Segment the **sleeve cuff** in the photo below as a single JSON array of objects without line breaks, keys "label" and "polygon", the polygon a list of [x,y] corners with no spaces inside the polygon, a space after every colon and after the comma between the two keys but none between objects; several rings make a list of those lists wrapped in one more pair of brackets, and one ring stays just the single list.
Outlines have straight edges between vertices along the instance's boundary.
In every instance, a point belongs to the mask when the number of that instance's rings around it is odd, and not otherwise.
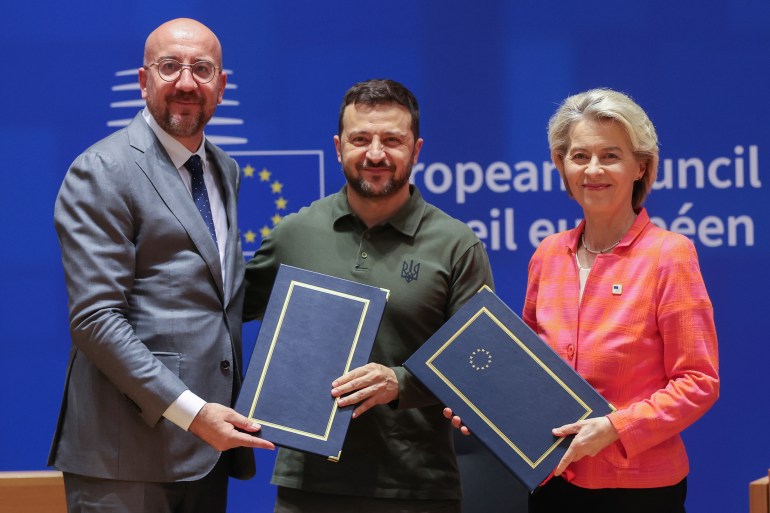
[{"label": "sleeve cuff", "polygon": [[163,414],[164,417],[186,431],[194,419],[207,402],[189,390],[185,390],[167,409]]}]

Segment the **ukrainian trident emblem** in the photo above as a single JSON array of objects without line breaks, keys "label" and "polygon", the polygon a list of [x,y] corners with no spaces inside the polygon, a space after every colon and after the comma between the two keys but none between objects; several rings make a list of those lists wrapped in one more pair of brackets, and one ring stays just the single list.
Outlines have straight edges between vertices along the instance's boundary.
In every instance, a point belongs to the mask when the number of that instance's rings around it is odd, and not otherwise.
[{"label": "ukrainian trident emblem", "polygon": [[419,262],[415,264],[413,260],[411,260],[408,264],[405,260],[402,265],[401,277],[408,283],[418,279],[418,277],[420,266]]}]

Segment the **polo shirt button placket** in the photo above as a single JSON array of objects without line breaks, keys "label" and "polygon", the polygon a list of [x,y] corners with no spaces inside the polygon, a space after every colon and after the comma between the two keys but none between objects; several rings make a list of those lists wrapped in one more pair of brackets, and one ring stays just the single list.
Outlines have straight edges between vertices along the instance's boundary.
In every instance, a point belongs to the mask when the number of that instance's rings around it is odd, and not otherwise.
[{"label": "polo shirt button placket", "polygon": [[367,231],[362,234],[362,239],[359,245],[358,252],[356,256],[356,261],[355,268],[358,270],[365,270],[366,266],[364,265],[365,261],[368,257],[368,253],[365,249],[366,246],[365,241],[368,241],[371,237],[370,231]]}]

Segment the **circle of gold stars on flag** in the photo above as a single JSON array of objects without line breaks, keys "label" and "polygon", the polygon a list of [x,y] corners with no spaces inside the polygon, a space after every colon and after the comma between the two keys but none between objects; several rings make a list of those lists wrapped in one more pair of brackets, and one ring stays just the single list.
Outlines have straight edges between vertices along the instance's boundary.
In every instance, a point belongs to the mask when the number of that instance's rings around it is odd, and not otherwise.
[{"label": "circle of gold stars on flag", "polygon": [[[259,234],[262,239],[268,236],[274,227],[282,220],[283,216],[281,213],[286,211],[288,202],[283,195],[284,184],[272,177],[272,172],[265,167],[257,173],[254,167],[249,164],[242,168],[245,179],[258,179],[261,184],[263,182],[270,187],[271,194],[279,196],[274,201],[275,209],[270,221],[259,228]],[[250,229],[243,233],[244,243],[254,243],[258,234]]]}]

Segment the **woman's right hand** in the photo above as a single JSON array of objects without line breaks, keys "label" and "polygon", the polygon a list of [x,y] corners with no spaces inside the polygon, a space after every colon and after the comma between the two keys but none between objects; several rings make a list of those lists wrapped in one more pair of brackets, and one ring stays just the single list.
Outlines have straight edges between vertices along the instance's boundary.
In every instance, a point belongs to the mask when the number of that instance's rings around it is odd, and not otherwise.
[{"label": "woman's right hand", "polygon": [[463,425],[460,417],[453,415],[451,408],[446,407],[443,411],[444,417],[451,420],[452,426],[460,430],[463,435],[470,435],[471,431],[464,425]]}]

